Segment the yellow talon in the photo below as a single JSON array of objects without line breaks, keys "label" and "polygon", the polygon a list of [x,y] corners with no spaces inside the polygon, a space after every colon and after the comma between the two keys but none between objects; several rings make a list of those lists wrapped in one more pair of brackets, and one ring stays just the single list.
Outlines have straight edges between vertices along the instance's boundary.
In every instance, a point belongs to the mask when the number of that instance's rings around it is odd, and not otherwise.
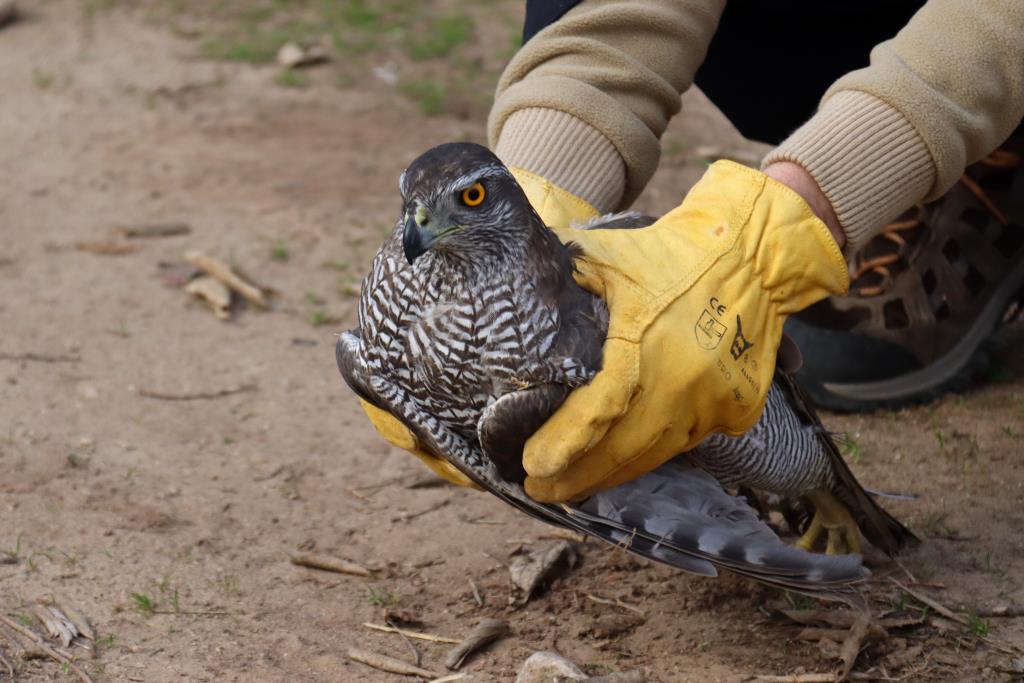
[{"label": "yellow talon", "polygon": [[811,550],[823,531],[827,531],[826,555],[857,554],[861,553],[860,534],[857,524],[844,504],[828,491],[818,490],[806,495],[815,508],[815,514],[809,527],[797,542],[796,547],[806,551]]}]

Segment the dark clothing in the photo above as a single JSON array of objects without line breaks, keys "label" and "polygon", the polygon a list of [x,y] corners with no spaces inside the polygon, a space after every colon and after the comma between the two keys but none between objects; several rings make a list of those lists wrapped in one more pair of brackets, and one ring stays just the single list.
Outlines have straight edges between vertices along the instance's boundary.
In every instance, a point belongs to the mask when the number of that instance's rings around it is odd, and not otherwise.
[{"label": "dark clothing", "polygon": [[[814,114],[821,96],[833,82],[845,73],[868,65],[870,51],[877,44],[894,36],[923,4],[924,0],[853,0],[841,2],[822,0],[731,0],[726,7],[703,64],[696,74],[694,81],[745,137],[776,144]],[[560,18],[583,0],[527,0],[523,38],[524,44],[538,32]],[[755,60],[760,68],[754,70],[748,67]]]}]

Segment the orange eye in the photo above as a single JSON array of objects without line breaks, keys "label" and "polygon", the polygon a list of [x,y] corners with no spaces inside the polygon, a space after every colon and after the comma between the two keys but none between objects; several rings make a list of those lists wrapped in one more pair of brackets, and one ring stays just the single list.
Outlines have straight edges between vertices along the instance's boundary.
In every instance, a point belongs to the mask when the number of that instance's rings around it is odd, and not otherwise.
[{"label": "orange eye", "polygon": [[461,199],[464,204],[471,207],[475,207],[479,205],[484,201],[486,194],[484,186],[479,182],[462,191]]}]

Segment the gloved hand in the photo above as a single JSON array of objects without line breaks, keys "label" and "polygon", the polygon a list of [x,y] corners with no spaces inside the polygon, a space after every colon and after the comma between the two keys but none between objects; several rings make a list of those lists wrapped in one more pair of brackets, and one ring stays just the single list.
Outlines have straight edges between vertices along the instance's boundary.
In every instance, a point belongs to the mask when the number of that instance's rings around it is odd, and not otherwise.
[{"label": "gloved hand", "polygon": [[580,285],[607,300],[611,316],[602,369],[590,384],[578,388],[527,443],[524,453],[527,493],[537,501],[554,502],[578,498],[645,474],[717,431],[739,435],[759,419],[774,372],[776,352],[786,316],[848,286],[848,270],[833,235],[797,193],[760,172],[722,160],[712,165],[680,206],[646,229],[581,231],[557,226],[559,238],[579,244],[585,256],[578,262]]},{"label": "gloved hand", "polygon": [[[548,226],[568,228],[572,223],[582,223],[597,215],[597,211],[584,201],[554,185],[542,177],[524,170],[511,169],[534,208]],[[474,483],[448,462],[432,455],[423,450],[414,434],[394,416],[360,399],[360,404],[379,434],[396,447],[408,451],[423,461],[433,472],[452,483],[463,486],[476,487]]]}]

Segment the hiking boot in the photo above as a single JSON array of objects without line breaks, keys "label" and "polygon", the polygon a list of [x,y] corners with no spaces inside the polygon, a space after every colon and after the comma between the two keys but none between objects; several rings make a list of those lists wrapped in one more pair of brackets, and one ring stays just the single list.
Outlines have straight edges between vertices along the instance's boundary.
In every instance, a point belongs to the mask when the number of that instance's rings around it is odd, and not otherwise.
[{"label": "hiking boot", "polygon": [[805,364],[795,377],[816,404],[836,411],[861,411],[931,401],[947,391],[963,390],[987,364],[988,341],[1000,325],[1014,318],[1019,310],[1024,289],[1024,139],[1021,135],[966,170],[960,181],[940,200],[908,211],[856,254],[851,271],[851,286],[848,295],[826,299],[790,318],[785,328],[802,350]]}]

